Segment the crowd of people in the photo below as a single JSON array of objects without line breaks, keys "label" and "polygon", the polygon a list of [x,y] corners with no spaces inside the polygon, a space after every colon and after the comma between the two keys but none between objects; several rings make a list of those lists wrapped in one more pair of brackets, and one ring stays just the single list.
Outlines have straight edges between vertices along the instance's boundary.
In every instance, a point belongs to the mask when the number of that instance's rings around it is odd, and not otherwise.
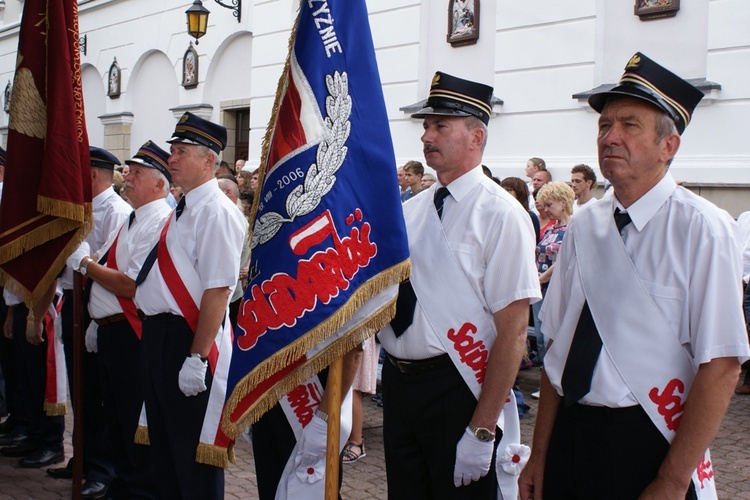
[{"label": "crowd of people", "polygon": [[[493,88],[438,71],[423,107],[411,116],[422,120],[424,163],[409,161],[397,171],[412,263],[411,278],[400,284],[396,315],[379,333],[346,356],[344,387],[353,387],[351,431],[339,459],[343,465],[367,457],[362,426],[362,397],[376,391],[378,357],[382,360],[383,435],[389,499],[447,498],[550,498],[710,498],[716,494],[708,449],[737,384],[741,364],[750,358],[741,287],[729,284],[744,279],[744,310],[750,308],[750,215],[744,213],[737,225],[727,213],[677,185],[668,170],[702,92],[639,52],[629,61],[618,86],[588,98],[599,117],[597,139],[600,171],[612,187],[597,201],[597,176],[589,165],[573,165],[569,181],[555,181],[542,158],[529,158],[523,177],[496,179],[482,161],[492,110]],[[167,150],[148,140],[118,173],[119,160],[104,148],[90,148],[94,229],[67,261],[63,273],[31,311],[6,289],[0,355],[8,416],[0,425],[0,454],[19,458],[19,467],[44,468],[63,462],[63,417],[47,395],[50,346],[58,335],[68,371],[72,368],[74,271],[86,277],[82,403],[85,437],[80,454],[84,471],[83,498],[224,498],[224,471],[233,447],[218,427],[228,366],[226,358],[248,274],[250,239],[247,217],[258,189],[259,173],[238,159],[233,167],[219,158],[226,145],[226,128],[188,112],[178,121]],[[252,430],[260,498],[274,498],[293,449],[323,455],[328,413],[325,398],[297,441],[279,406],[266,413]],[[532,349],[543,369],[532,449],[522,445],[513,388],[522,359]],[[71,463],[46,470],[54,478],[73,477]],[[750,395],[750,375],[735,393]]]}]

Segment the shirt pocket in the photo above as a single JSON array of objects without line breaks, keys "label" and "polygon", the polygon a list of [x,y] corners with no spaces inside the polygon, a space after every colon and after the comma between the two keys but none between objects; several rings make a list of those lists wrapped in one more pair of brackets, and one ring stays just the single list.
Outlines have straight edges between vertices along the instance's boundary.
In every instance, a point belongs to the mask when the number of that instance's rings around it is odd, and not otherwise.
[{"label": "shirt pocket", "polygon": [[678,338],[681,344],[688,344],[690,340],[688,335],[683,333],[682,325],[684,324],[684,302],[683,293],[681,289],[647,281],[642,281],[644,286],[660,311],[667,324],[669,331],[674,337]]}]

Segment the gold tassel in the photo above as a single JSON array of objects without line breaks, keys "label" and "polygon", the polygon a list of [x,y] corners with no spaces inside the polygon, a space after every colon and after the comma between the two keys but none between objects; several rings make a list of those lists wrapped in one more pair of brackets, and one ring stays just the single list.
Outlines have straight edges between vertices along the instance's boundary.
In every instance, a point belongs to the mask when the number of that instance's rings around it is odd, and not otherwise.
[{"label": "gold tassel", "polygon": [[44,412],[46,416],[62,416],[66,415],[67,411],[67,407],[65,403],[50,403],[45,401],[44,406]]},{"label": "gold tassel", "polygon": [[230,450],[221,447],[200,442],[196,452],[196,462],[217,467],[225,468],[228,467],[230,456]]},{"label": "gold tassel", "polygon": [[298,359],[316,345],[324,341],[342,327],[367,300],[391,285],[399,283],[409,277],[411,267],[408,259],[372,278],[360,286],[345,304],[328,319],[296,341],[273,355],[240,380],[226,403],[222,421],[222,429],[228,437],[236,438],[248,426],[257,421],[265,412],[269,410],[285,395],[300,383],[327,366],[335,359],[342,356],[378,331],[390,321],[395,313],[395,298],[373,314],[363,323],[324,349],[266,391],[258,400],[254,402],[235,423],[229,419],[242,399],[238,394],[246,395],[264,380]]},{"label": "gold tassel", "polygon": [[136,430],[134,438],[134,443],[142,445],[150,445],[150,441],[147,427],[139,425]]}]

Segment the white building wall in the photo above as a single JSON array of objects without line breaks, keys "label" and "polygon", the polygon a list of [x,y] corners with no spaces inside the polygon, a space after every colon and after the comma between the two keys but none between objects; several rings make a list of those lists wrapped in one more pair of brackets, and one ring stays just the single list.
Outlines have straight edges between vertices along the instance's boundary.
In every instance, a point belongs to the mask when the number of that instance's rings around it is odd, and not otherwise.
[{"label": "white building wall", "polygon": [[[631,54],[640,50],[684,77],[710,80],[721,85],[721,90],[712,90],[697,110],[672,168],[677,179],[698,185],[725,183],[736,187],[750,185],[750,144],[746,133],[750,108],[750,29],[750,3],[746,0],[684,0],[676,17],[644,22],[633,14],[634,0],[481,0],[478,44],[453,48],[446,41],[448,0],[366,0],[398,164],[421,158],[421,123],[400,109],[426,98],[433,73],[438,70],[493,85],[503,105],[496,105],[484,161],[499,177],[511,175],[523,177],[525,161],[532,156],[544,157],[556,179],[568,180],[570,166],[582,162],[596,167],[596,112],[571,96],[617,80]],[[123,152],[133,153],[148,138],[164,146],[181,111],[189,108],[219,123],[226,119],[222,110],[250,107],[249,164],[258,165],[264,136],[287,51],[298,3],[294,0],[242,0],[242,20],[239,24],[229,11],[208,0],[203,3],[211,12],[208,31],[196,47],[199,57],[199,85],[193,89],[182,88],[182,58],[192,39],[186,32],[185,10],[190,6],[190,0],[80,0],[80,33],[87,35],[87,54],[82,56],[86,116],[92,145],[104,142],[105,122],[132,120],[132,129],[123,140]],[[0,86],[12,79],[16,57],[18,28],[23,2],[9,1],[0,13]],[[122,95],[117,100],[106,97],[107,72],[115,56],[122,71]],[[7,129],[8,114],[0,112],[0,133]],[[735,215],[741,202],[732,202]],[[230,148],[226,160],[234,161]]]}]

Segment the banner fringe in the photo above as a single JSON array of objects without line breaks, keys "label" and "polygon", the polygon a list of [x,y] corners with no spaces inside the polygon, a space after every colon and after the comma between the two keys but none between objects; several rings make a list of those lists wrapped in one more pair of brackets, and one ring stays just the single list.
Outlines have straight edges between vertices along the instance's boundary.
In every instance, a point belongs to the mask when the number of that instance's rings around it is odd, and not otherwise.
[{"label": "banner fringe", "polygon": [[42,196],[37,196],[37,211],[44,214],[66,219],[73,221],[78,225],[85,222],[86,212],[86,207],[82,205]]},{"label": "banner fringe", "polygon": [[44,402],[44,412],[46,416],[62,416],[66,415],[67,411],[67,407],[65,403],[54,403]]},{"label": "banner fringe", "polygon": [[389,286],[397,284],[409,277],[411,268],[410,260],[408,259],[386,270],[364,283],[336,313],[296,341],[274,354],[239,381],[226,405],[222,422],[222,429],[228,437],[235,438],[248,426],[254,423],[266,412],[276,405],[279,400],[300,383],[318,372],[377,332],[391,320],[395,313],[396,296],[383,307],[354,329],[346,333],[266,391],[248,409],[237,421],[232,421],[231,417],[242,398],[237,396],[238,392],[246,396],[262,381],[300,358],[314,346],[324,341],[341,328],[366,301]]},{"label": "banner fringe", "polygon": [[147,427],[139,425],[136,430],[134,438],[134,443],[142,445],[150,445],[150,441]]},{"label": "banner fringe", "polygon": [[57,278],[63,268],[68,257],[84,240],[93,227],[93,217],[88,217],[91,204],[87,203],[87,220],[81,225],[73,236],[71,240],[57,257],[40,281],[34,290],[29,290],[9,274],[4,268],[0,267],[0,281],[5,288],[22,300],[31,309],[49,287]]}]

